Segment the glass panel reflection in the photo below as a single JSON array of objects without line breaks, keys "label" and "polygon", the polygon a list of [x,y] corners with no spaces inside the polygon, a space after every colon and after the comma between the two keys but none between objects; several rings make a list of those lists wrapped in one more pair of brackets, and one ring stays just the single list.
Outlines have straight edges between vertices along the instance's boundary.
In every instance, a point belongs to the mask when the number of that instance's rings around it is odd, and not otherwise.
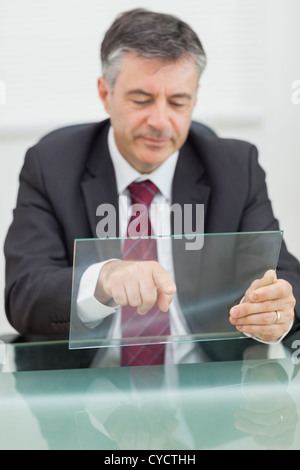
[{"label": "glass panel reflection", "polygon": [[[282,231],[267,232],[211,234],[187,236],[161,237],[135,239],[133,243],[142,241],[151,250],[151,244],[156,243],[159,260],[163,256],[164,262],[163,267],[175,282],[177,290],[167,313],[163,312],[154,315],[151,311],[145,315],[136,314],[137,308],[133,309],[130,319],[134,327],[131,334],[125,329],[122,308],[110,304],[99,307],[99,303],[93,296],[95,289],[95,273],[99,273],[100,263],[112,260],[119,260],[135,263],[139,262],[148,263],[143,258],[138,261],[136,255],[123,257],[124,247],[131,238],[75,240],[71,321],[69,345],[70,349],[112,347],[130,345],[180,343],[185,342],[213,341],[244,337],[229,323],[229,311],[232,306],[240,302],[245,292],[254,280],[260,278],[270,269],[276,270],[282,239]],[[163,328],[157,329],[160,333],[151,333],[151,328],[137,325],[140,320],[149,319],[155,316],[155,327],[161,319],[169,318],[169,329],[166,334]]]}]

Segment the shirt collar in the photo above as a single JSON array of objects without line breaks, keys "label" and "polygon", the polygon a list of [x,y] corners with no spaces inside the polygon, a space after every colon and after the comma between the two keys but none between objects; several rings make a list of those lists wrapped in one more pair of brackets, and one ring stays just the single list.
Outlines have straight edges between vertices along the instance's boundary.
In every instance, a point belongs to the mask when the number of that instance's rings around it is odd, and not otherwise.
[{"label": "shirt collar", "polygon": [[110,154],[114,167],[116,177],[118,194],[122,194],[133,181],[143,181],[147,179],[151,180],[158,188],[167,201],[171,202],[172,188],[172,183],[178,158],[179,152],[178,150],[173,154],[155,170],[149,174],[142,174],[135,170],[120,153],[117,147],[114,136],[113,128],[110,127],[108,135],[108,146]]}]

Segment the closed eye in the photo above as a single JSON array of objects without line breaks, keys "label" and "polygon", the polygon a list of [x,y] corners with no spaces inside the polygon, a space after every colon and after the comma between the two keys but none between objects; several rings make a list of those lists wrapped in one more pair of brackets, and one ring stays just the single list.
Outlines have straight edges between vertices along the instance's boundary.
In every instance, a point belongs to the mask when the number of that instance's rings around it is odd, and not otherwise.
[{"label": "closed eye", "polygon": [[184,105],[184,103],[171,102],[170,104],[175,107],[183,107]]},{"label": "closed eye", "polygon": [[143,105],[148,104],[152,101],[150,100],[133,100],[134,103],[139,105]]}]

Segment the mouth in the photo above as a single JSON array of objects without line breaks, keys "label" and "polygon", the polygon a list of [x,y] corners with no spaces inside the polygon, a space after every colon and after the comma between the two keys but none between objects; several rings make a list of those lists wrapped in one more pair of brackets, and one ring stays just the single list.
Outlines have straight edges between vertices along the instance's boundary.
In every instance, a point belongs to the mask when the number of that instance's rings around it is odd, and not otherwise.
[{"label": "mouth", "polygon": [[145,136],[141,136],[141,138],[146,145],[159,148],[162,147],[163,147],[167,144],[169,140],[167,139],[162,139],[151,137]]}]

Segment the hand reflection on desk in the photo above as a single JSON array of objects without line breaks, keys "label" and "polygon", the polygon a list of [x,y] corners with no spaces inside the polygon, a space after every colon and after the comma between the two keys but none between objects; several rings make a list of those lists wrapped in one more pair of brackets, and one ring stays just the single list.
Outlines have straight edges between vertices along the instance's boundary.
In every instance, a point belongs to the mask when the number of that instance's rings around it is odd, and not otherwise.
[{"label": "hand reflection on desk", "polygon": [[288,450],[293,444],[296,427],[299,418],[296,405],[287,390],[288,384],[288,379],[282,367],[276,362],[268,362],[248,369],[243,384],[242,390],[246,400],[240,403],[239,407],[234,415],[235,421],[235,427],[242,432],[253,436],[254,442],[257,446],[270,450],[274,449],[279,450]]},{"label": "hand reflection on desk", "polygon": [[102,378],[96,379],[90,386],[86,398],[86,411],[90,423],[99,433],[100,440],[105,435],[112,440],[118,449],[125,450],[136,450],[147,449],[151,450],[178,449],[188,449],[187,445],[176,436],[180,423],[177,410],[172,406],[166,406],[166,387],[164,381],[165,377],[163,367],[128,368],[129,389],[127,393],[118,388],[114,383]]},{"label": "hand reflection on desk", "polygon": [[123,450],[128,449],[148,449],[152,450],[159,449],[177,449],[183,445],[175,439],[172,434],[178,427],[178,420],[160,406],[159,402],[155,402],[145,405],[139,409],[132,405],[122,405],[112,413],[104,424],[110,436],[116,443],[119,448]]}]

